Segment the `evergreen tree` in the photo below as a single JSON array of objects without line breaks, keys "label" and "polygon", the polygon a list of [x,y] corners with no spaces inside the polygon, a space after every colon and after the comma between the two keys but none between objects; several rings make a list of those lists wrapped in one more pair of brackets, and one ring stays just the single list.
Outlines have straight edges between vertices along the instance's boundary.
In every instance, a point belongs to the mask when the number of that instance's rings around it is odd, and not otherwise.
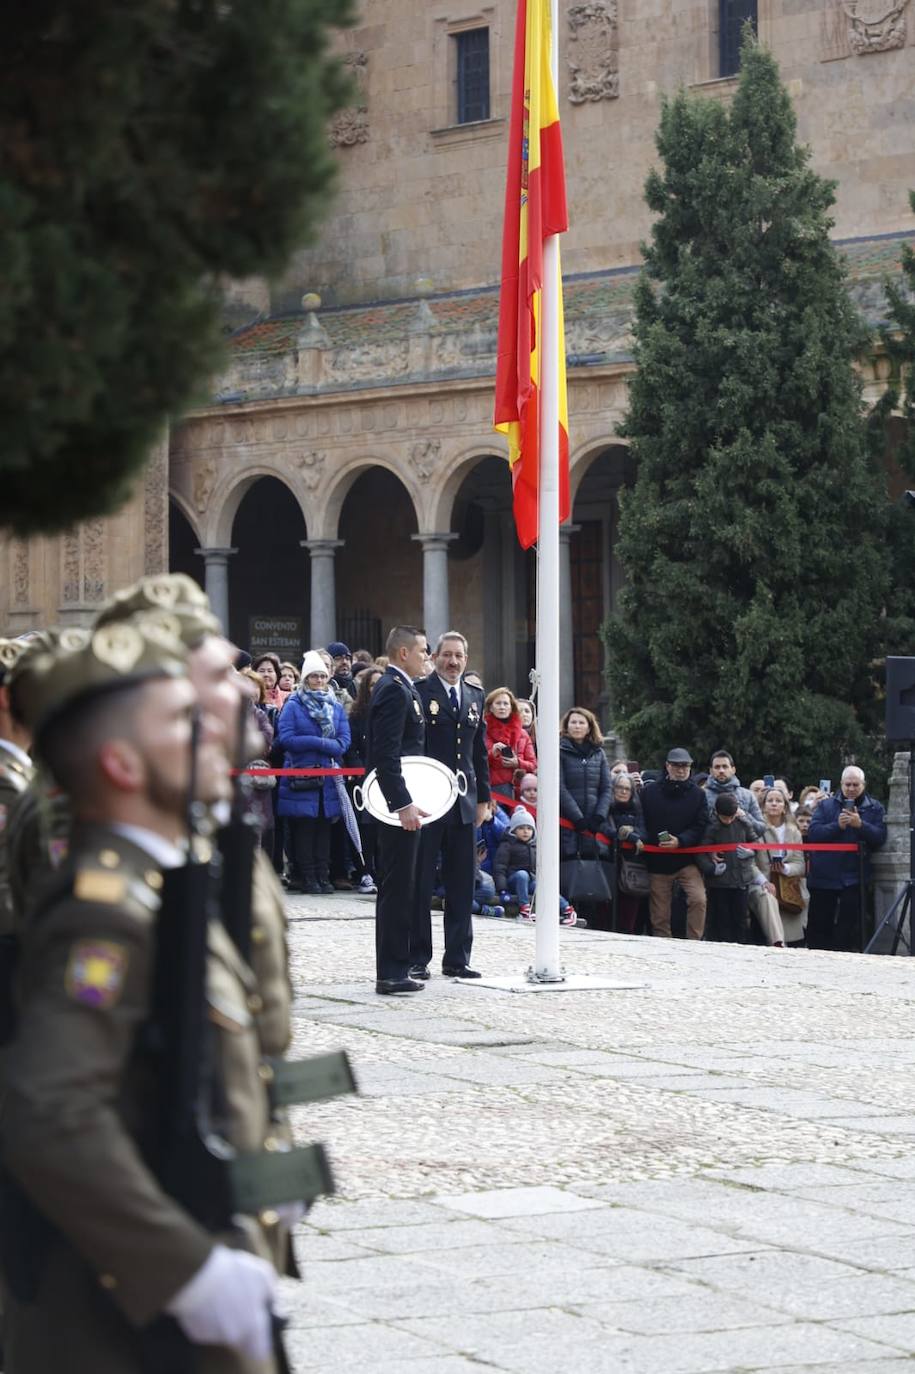
[{"label": "evergreen tree", "polygon": [[14,0],[7,8],[0,68],[0,409],[0,523],[20,534],[62,528],[81,518],[110,511],[123,500],[165,418],[204,394],[204,380],[220,359],[219,277],[275,272],[308,235],[328,189],[334,167],[326,133],[327,115],[345,101],[348,88],[337,62],[326,53],[330,27],[350,21],[352,0],[138,0],[114,5],[108,0]]},{"label": "evergreen tree", "polygon": [[688,744],[702,761],[718,746],[732,749],[746,776],[781,768],[802,782],[836,772],[841,759],[866,747],[864,710],[873,699],[872,667],[887,580],[881,540],[886,504],[882,481],[865,443],[860,390],[852,364],[866,337],[847,294],[842,265],[828,238],[834,187],[810,170],[808,151],[795,144],[796,120],[773,58],[745,31],[740,79],[731,108],[680,93],[664,105],[657,142],[663,166],[648,177],[645,199],[657,216],[637,293],[636,361],[625,432],[631,439],[637,477],[622,499],[618,552],[627,576],[619,614],[606,628],[616,724],[636,754],[658,760],[671,745]]}]

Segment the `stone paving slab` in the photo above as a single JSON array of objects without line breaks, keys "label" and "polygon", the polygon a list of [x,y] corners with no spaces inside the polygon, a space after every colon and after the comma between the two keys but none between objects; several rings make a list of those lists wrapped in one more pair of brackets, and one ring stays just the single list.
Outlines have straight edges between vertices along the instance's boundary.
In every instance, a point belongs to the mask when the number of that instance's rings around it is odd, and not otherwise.
[{"label": "stone paving slab", "polygon": [[[296,1235],[305,1284],[284,1283],[294,1370],[354,1374],[612,1374],[899,1373],[915,1364],[915,1041],[903,1033],[915,1013],[915,974],[908,961],[645,940],[590,931],[562,935],[562,960],[578,974],[640,983],[640,988],[515,997],[434,977],[413,999],[378,999],[373,992],[371,903],[340,896],[290,904],[296,1056],[346,1047],[364,1092],[292,1112],[301,1139],[324,1139],[333,1160],[340,1194],[316,1204]],[[473,963],[498,977],[516,977],[533,958],[533,933],[512,923],[478,923]]]}]

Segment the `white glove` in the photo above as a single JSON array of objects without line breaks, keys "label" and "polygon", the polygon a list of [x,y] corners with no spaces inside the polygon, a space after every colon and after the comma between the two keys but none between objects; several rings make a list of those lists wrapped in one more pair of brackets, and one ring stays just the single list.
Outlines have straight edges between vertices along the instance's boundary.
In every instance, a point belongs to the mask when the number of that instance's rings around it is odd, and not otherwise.
[{"label": "white glove", "polygon": [[216,1245],[202,1266],[168,1303],[165,1310],[176,1319],[186,1336],[194,1343],[205,1345],[221,1345],[236,1349],[252,1359],[262,1361],[269,1359],[272,1349],[271,1310],[277,1287],[276,1273],[269,1263],[246,1252]]}]

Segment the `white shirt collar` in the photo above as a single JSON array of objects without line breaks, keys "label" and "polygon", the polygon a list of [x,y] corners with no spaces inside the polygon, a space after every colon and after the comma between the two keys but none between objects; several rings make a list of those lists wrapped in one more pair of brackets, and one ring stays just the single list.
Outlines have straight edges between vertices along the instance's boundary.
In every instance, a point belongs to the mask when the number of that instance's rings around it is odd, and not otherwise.
[{"label": "white shirt collar", "polygon": [[12,741],[4,738],[0,738],[0,744],[18,763],[27,768],[32,767],[32,761],[29,755],[19,746]]},{"label": "white shirt collar", "polygon": [[108,827],[150,855],[155,861],[158,867],[164,870],[182,867],[186,861],[186,853],[179,847],[158,834],[145,828],[129,824],[116,823]]},{"label": "white shirt collar", "polygon": [[410,687],[412,689],[413,685],[413,681],[406,673],[406,672],[395,664],[391,663],[388,666],[398,673]]},{"label": "white shirt collar", "polygon": [[455,690],[459,707],[462,702],[461,680],[460,679],[454,684],[447,682],[440,674],[436,673],[446,695],[450,697],[451,688]]}]

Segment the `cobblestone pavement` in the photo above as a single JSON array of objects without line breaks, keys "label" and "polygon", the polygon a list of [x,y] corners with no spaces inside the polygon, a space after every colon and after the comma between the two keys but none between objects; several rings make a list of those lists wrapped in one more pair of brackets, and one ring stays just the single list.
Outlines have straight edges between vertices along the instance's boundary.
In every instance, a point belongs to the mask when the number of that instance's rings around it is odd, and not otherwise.
[{"label": "cobblestone pavement", "polygon": [[[915,970],[909,960],[658,941],[577,930],[562,933],[562,959],[570,973],[603,975],[635,986],[624,989],[513,994],[437,977],[411,998],[379,998],[373,993],[373,900],[349,896],[289,899],[295,993],[295,1054],[346,1047],[356,1069],[361,1095],[303,1109],[295,1120],[302,1139],[323,1139],[332,1153],[340,1196],[315,1206],[297,1239],[306,1284],[287,1287],[293,1369],[382,1374],[574,1374],[698,1374],[702,1371],[778,1370],[782,1374],[898,1374],[915,1369]],[[477,921],[473,963],[490,974],[520,975],[533,957],[534,931],[511,922]]]}]

